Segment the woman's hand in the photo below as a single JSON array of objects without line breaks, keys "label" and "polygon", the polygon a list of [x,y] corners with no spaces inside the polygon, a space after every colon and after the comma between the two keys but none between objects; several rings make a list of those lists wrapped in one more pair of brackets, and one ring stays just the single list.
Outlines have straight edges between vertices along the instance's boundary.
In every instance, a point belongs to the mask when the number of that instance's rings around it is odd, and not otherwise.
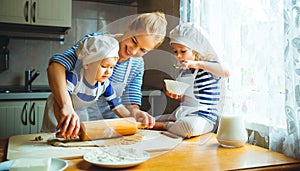
[{"label": "woman's hand", "polygon": [[127,108],[128,108],[130,112],[132,117],[134,117],[137,122],[141,122],[143,127],[146,128],[153,128],[155,124],[155,118],[153,117],[148,113],[139,109],[138,105],[128,105]]},{"label": "woman's hand", "polygon": [[72,106],[67,105],[60,109],[59,108],[56,102],[54,105],[54,110],[55,116],[57,120],[58,124],[56,128],[56,130],[60,130],[60,131],[57,135],[57,137],[59,137],[67,139],[72,139],[76,138],[79,132],[80,128],[80,121],[78,116],[75,112]]},{"label": "woman's hand", "polygon": [[56,128],[58,130],[60,130],[59,135],[60,136],[66,139],[76,138],[78,133],[79,133],[80,125],[79,118],[75,112],[73,108],[71,99],[69,94],[68,93],[66,79],[66,73],[65,75],[66,68],[62,65],[61,64],[56,62],[52,62],[48,67],[47,69],[47,73],[49,85],[52,93],[55,98],[54,106],[54,113],[58,124]]}]

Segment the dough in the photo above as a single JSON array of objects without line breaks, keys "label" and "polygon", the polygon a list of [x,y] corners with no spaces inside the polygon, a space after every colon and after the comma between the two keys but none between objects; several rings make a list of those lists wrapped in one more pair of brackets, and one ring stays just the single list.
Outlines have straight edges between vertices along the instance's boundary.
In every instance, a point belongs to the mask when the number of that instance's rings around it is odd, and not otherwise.
[{"label": "dough", "polygon": [[55,139],[51,139],[46,142],[51,145],[61,147],[100,147],[116,145],[127,145],[134,144],[143,140],[143,134],[134,134],[136,135],[125,136],[114,138],[97,140],[87,141],[81,141],[78,139],[73,140]]}]

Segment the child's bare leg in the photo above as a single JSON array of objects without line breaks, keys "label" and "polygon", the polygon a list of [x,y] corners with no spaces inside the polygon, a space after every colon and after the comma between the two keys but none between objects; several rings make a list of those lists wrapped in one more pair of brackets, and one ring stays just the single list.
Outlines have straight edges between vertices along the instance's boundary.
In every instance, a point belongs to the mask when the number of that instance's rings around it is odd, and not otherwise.
[{"label": "child's bare leg", "polygon": [[155,124],[153,128],[151,129],[158,130],[167,130],[166,127],[167,122],[155,122]]},{"label": "child's bare leg", "polygon": [[156,122],[168,122],[172,121],[172,122],[176,121],[176,118],[174,114],[165,114],[161,115],[155,117]]}]

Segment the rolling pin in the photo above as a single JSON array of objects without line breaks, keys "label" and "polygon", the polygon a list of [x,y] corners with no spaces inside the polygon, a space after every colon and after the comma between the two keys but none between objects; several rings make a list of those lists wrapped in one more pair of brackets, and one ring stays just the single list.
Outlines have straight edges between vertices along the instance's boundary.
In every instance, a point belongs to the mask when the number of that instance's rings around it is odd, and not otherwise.
[{"label": "rolling pin", "polygon": [[[85,121],[80,123],[79,139],[83,141],[94,140],[99,139],[112,138],[127,135],[132,135],[136,133],[138,128],[140,124],[138,124],[134,118],[128,117],[130,118],[124,118],[110,119],[91,121]],[[58,133],[57,132],[56,137],[60,138],[64,138]]]}]

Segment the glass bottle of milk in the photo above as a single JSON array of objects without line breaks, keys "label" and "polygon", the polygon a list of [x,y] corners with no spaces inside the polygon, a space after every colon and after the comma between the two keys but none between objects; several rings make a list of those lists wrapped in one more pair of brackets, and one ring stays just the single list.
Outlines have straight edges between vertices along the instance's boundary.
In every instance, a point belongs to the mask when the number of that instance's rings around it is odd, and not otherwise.
[{"label": "glass bottle of milk", "polygon": [[229,88],[228,83],[225,92],[223,107],[223,111],[221,115],[217,132],[217,139],[221,146],[229,148],[240,147],[244,145],[246,143],[247,139],[247,133],[245,127],[243,116],[237,108],[238,108],[234,100],[233,95]]}]

